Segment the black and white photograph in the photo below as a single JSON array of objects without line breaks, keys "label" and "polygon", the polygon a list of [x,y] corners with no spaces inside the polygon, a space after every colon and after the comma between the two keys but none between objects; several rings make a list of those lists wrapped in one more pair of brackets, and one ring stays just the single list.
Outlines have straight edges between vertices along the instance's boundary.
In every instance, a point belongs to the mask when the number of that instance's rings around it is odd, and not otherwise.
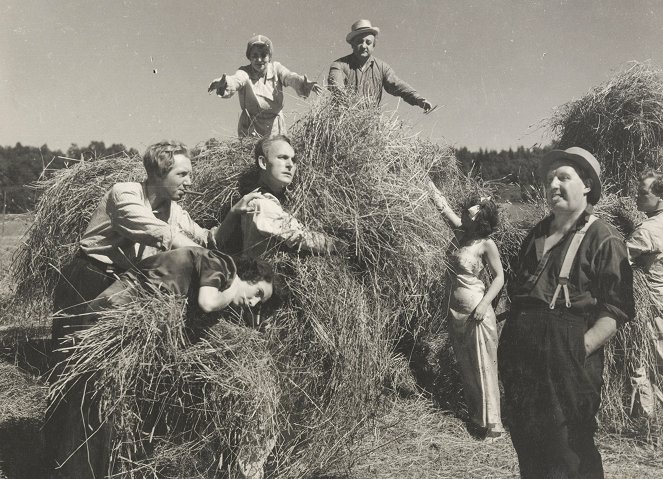
[{"label": "black and white photograph", "polygon": [[273,0],[3,0],[0,15],[0,479],[653,479],[663,477],[663,5],[659,0]]}]

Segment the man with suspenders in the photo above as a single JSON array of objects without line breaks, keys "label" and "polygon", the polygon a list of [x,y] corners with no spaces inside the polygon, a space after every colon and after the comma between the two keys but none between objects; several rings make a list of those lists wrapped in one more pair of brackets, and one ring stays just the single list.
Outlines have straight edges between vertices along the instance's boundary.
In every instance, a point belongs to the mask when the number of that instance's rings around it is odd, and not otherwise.
[{"label": "man with suspenders", "polygon": [[601,194],[600,165],[591,153],[578,146],[564,150],[553,150],[543,157],[539,172],[544,185],[551,214],[536,225],[522,243],[513,279],[509,286],[512,309],[500,338],[499,359],[512,440],[518,455],[521,477],[536,479],[549,477],[572,478],[604,478],[601,457],[594,442],[603,371],[603,345],[616,333],[618,326],[634,317],[632,273],[623,239],[616,230],[591,213]]}]

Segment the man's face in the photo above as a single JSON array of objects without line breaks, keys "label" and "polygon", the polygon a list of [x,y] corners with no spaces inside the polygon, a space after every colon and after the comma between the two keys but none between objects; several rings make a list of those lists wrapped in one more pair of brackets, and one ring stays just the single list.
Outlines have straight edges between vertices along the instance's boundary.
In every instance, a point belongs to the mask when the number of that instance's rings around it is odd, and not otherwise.
[{"label": "man's face", "polygon": [[297,167],[294,149],[291,145],[284,141],[277,141],[268,145],[265,153],[266,157],[263,157],[259,164],[264,171],[265,178],[270,186],[276,191],[280,190],[288,186],[293,180]]},{"label": "man's face", "polygon": [[375,36],[369,33],[370,34],[359,35],[352,39],[351,44],[353,52],[355,58],[361,61],[366,61],[372,55],[375,45]]},{"label": "man's face", "polygon": [[175,201],[182,199],[185,194],[185,190],[192,185],[192,168],[190,159],[186,156],[182,154],[175,154],[173,157],[174,162],[170,171],[163,177],[158,179],[159,182],[157,191],[162,198],[166,198]]},{"label": "man's face", "polygon": [[636,201],[638,210],[647,213],[653,212],[658,209],[660,198],[651,192],[651,186],[655,179],[652,177],[640,181],[639,184],[637,197]]},{"label": "man's face", "polygon": [[259,74],[265,74],[270,59],[269,48],[262,46],[258,45],[251,48],[249,55],[249,59],[252,67],[255,72]]},{"label": "man's face", "polygon": [[264,280],[253,283],[243,283],[242,287],[238,289],[236,294],[232,301],[235,306],[242,306],[253,307],[260,303],[266,302],[273,295],[273,283]]},{"label": "man's face", "polygon": [[546,175],[545,185],[547,201],[553,212],[579,212],[584,210],[587,205],[587,195],[590,191],[590,187],[586,186],[575,167],[568,163],[564,162],[555,162],[551,166]]}]

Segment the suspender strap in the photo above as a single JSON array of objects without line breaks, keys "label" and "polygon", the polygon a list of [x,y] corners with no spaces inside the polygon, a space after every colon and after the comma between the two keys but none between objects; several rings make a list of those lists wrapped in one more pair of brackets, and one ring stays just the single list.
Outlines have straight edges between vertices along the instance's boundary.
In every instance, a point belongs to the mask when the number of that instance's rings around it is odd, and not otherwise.
[{"label": "suspender strap", "polygon": [[597,218],[593,214],[590,215],[582,229],[576,231],[566,252],[559,274],[558,284],[556,288],[551,301],[549,305],[550,309],[554,309],[559,294],[563,289],[565,300],[565,304],[567,308],[571,308],[570,295],[569,297],[568,283],[571,267],[576,256],[580,245],[587,231],[591,225]]}]

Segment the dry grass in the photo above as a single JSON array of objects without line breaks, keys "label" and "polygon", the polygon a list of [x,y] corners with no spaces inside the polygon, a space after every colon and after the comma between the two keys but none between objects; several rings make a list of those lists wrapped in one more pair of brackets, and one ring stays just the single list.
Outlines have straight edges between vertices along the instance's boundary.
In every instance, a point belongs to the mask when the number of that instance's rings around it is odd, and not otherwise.
[{"label": "dry grass", "polygon": [[650,64],[633,62],[629,64],[606,82],[594,88],[582,98],[568,102],[558,109],[547,124],[562,148],[579,146],[591,151],[602,164],[604,176],[627,195],[635,194],[638,176],[646,169],[662,167],[661,146],[663,142],[663,72]]},{"label": "dry grass", "polygon": [[[319,104],[292,129],[294,142],[301,155],[298,179],[287,200],[303,223],[349,244],[348,257],[301,257],[279,254],[272,259],[286,280],[284,305],[272,317],[274,327],[264,335],[265,349],[278,370],[276,386],[281,398],[278,410],[279,439],[270,469],[275,477],[298,477],[332,467],[360,427],[374,416],[385,387],[414,389],[406,359],[395,350],[405,337],[411,340],[447,315],[441,297],[446,280],[442,272],[452,234],[428,198],[426,183],[431,172],[445,194],[456,200],[469,188],[485,191],[483,187],[462,176],[450,149],[417,139],[395,119],[350,103],[342,108],[332,100]],[[46,303],[61,266],[67,262],[96,202],[112,182],[140,179],[140,163],[134,158],[119,158],[80,164],[42,184],[45,189],[24,249],[19,253],[14,270],[22,297],[40,305]],[[138,406],[132,388],[148,398],[155,398],[163,371],[182,371],[184,360],[193,360],[185,353],[178,354],[176,362],[157,347],[147,349],[143,358],[136,349],[151,342],[110,318],[88,332],[76,364],[81,378],[98,370],[95,389],[106,411],[115,410],[108,404],[129,404],[120,417],[132,418],[123,425],[125,444],[140,444],[135,436]],[[194,158],[195,188],[205,195],[186,200],[184,206],[200,224],[216,224],[241,190],[252,189],[251,143],[209,141]],[[200,421],[187,432],[201,439],[157,448],[179,458],[198,457],[208,465],[222,437],[209,435]],[[252,429],[240,407],[226,408],[225,424],[241,436]],[[132,310],[131,315],[150,325],[157,308],[152,311]],[[160,467],[161,456],[152,456],[139,464],[142,471]],[[232,392],[237,377],[218,387]],[[138,466],[115,462],[125,471]],[[182,463],[171,470],[182,470],[192,467]],[[247,364],[253,364],[254,356],[246,354]],[[115,451],[115,458],[130,457]],[[131,347],[122,337],[133,338]],[[230,450],[238,447],[225,440]],[[255,361],[253,373],[261,362]]]}]

